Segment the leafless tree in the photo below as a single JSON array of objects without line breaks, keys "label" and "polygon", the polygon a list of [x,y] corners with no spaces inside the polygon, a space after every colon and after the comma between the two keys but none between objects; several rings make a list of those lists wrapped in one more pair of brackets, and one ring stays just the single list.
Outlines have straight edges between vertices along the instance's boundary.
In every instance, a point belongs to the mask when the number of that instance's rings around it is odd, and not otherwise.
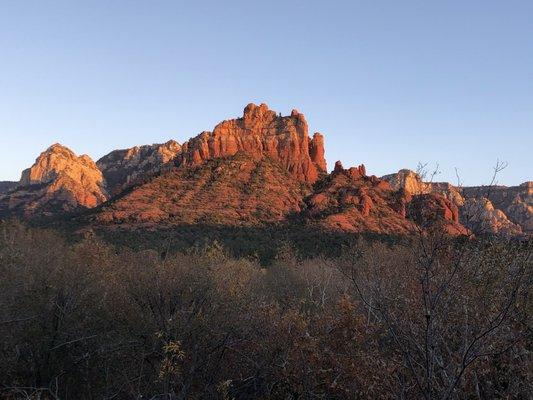
[{"label": "leafless tree", "polygon": [[[487,243],[468,240],[452,240],[438,234],[423,235],[412,243],[411,253],[403,255],[396,250],[370,247],[356,254],[355,258],[343,267],[363,305],[386,330],[395,348],[403,358],[403,366],[423,399],[443,399],[461,398],[461,390],[465,376],[479,360],[493,357],[511,350],[516,342],[523,338],[523,330],[516,328],[516,324],[528,324],[524,311],[524,300],[528,295],[531,283],[531,245],[496,242]],[[410,397],[405,393],[398,393],[398,398]]]}]

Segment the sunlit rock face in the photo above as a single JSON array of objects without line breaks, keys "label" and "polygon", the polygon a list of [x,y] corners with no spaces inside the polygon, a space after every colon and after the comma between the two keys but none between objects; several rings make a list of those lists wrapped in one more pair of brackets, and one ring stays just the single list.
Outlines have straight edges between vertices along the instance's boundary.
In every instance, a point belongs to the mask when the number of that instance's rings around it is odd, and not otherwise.
[{"label": "sunlit rock face", "polygon": [[41,153],[32,166],[22,172],[21,178],[16,188],[12,190],[0,200],[0,212],[11,212],[27,216],[38,214],[48,215],[58,212],[68,212],[84,208],[92,208],[104,202],[108,197],[103,176],[101,172],[89,156],[85,155],[79,156],[66,147],[59,144],[54,144],[45,151]]},{"label": "sunlit rock face", "polygon": [[485,186],[475,187],[466,187],[461,190],[465,198],[485,199],[489,200],[493,208],[502,211],[511,222],[521,227],[522,231],[526,234],[533,234],[533,182],[529,181],[517,186],[508,187],[504,186],[483,187]]},{"label": "sunlit rock face", "polygon": [[158,173],[163,169],[172,165],[176,157],[181,151],[181,145],[173,140],[166,142],[167,143],[137,146],[127,149],[115,150],[104,156],[97,161],[97,165],[104,175],[110,194],[114,195],[119,193],[126,188],[145,179]]},{"label": "sunlit rock face", "polygon": [[494,234],[516,235],[533,234],[533,181],[514,187],[457,187],[445,182],[426,182],[415,172],[405,169],[382,177],[368,176],[364,165],[345,169],[340,162],[336,163],[332,172],[327,174],[323,135],[316,133],[310,137],[305,117],[295,109],[287,117],[270,110],[266,104],[249,104],[244,108],[243,117],[222,121],[210,132],[204,132],[181,145],[172,139],[165,143],[139,146],[110,152],[95,163],[86,155],[78,156],[62,145],[55,144],[39,155],[34,164],[23,172],[19,182],[0,182],[0,218],[11,215],[26,217],[60,215],[96,208],[92,213],[81,213],[93,222],[107,225],[163,227],[187,224],[206,224],[258,226],[271,223],[280,224],[297,222],[309,227],[347,232],[372,232],[380,234],[409,234],[426,229],[443,229],[454,235],[482,232]]},{"label": "sunlit rock face", "polygon": [[485,198],[468,198],[461,210],[461,218],[475,233],[482,234],[501,234],[513,236],[523,234],[521,226],[512,222],[502,210],[495,209],[491,201]]},{"label": "sunlit rock face", "polygon": [[162,173],[146,183],[136,186],[130,191],[105,204],[93,218],[94,223],[108,226],[118,224],[123,228],[137,227],[156,228],[197,224],[212,225],[259,227],[265,224],[282,222],[288,215],[300,212],[307,187],[295,179],[278,163],[268,158],[255,159],[249,154],[239,153],[233,156],[209,159],[198,165],[192,165],[185,168],[176,168]]},{"label": "sunlit rock face", "polygon": [[446,182],[423,182],[422,178],[415,172],[408,169],[402,169],[396,173],[383,176],[380,178],[390,183],[392,188],[396,190],[402,189],[413,195],[426,194],[431,193],[441,195],[458,206],[463,204],[464,200],[459,190],[452,185]]},{"label": "sunlit rock face", "polygon": [[321,173],[326,173],[326,162],[324,156],[324,140],[321,134],[315,132],[313,139],[309,137],[307,123],[303,115],[294,109],[290,116],[279,116],[265,104],[258,105],[250,104],[245,108],[242,118],[223,121],[214,128],[213,132],[205,132],[183,144],[182,153],[177,157],[179,166],[198,165],[210,159],[232,156],[239,152],[246,153],[256,159],[267,157],[279,162],[293,177],[300,181],[308,183],[314,183]]},{"label": "sunlit rock face", "polygon": [[474,231],[481,231],[487,233],[499,233],[507,235],[528,234],[533,234],[533,182],[526,182],[518,186],[511,187],[499,186],[456,187],[446,182],[423,182],[419,175],[412,171],[405,169],[393,174],[383,176],[382,179],[388,181],[393,189],[402,189],[411,194],[425,194],[429,193],[438,194],[450,201],[460,209],[460,222]]},{"label": "sunlit rock face", "polygon": [[431,192],[430,184],[424,183],[419,175],[415,172],[408,169],[402,169],[396,173],[383,176],[381,178],[389,183],[394,190],[398,190],[403,189],[411,194],[422,194]]},{"label": "sunlit rock face", "polygon": [[413,194],[401,188],[397,189],[393,188],[389,182],[374,176],[368,176],[364,165],[344,169],[341,163],[337,162],[332,173],[321,180],[315,185],[313,194],[306,199],[307,206],[304,214],[307,219],[325,229],[349,232],[371,232],[381,234],[409,234],[417,232],[419,228],[425,228],[437,226],[452,235],[462,235],[468,232],[459,222],[457,207],[449,201],[438,194]]}]

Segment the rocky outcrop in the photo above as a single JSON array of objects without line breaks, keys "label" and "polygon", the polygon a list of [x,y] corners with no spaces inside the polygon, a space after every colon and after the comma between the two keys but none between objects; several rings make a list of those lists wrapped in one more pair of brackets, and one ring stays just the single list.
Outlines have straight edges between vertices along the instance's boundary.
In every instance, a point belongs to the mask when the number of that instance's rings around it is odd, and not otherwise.
[{"label": "rocky outcrop", "polygon": [[367,176],[364,165],[347,169],[344,169],[341,163],[337,162],[332,173],[316,183],[313,194],[306,199],[307,207],[304,216],[311,224],[315,224],[326,230],[333,230],[347,232],[370,232],[386,234],[406,234],[414,231],[415,225],[401,213],[402,193],[392,190],[390,184],[373,176]]},{"label": "rocky outcrop", "polygon": [[527,202],[518,197],[513,202],[510,206],[506,208],[506,213],[512,221],[513,221],[521,227],[524,233],[533,234],[533,204],[531,201]]},{"label": "rocky outcrop", "polygon": [[431,192],[430,184],[424,183],[419,175],[415,172],[408,169],[402,169],[396,173],[383,176],[381,178],[389,183],[394,190],[398,190],[402,189],[409,193],[413,195],[423,194]]},{"label": "rocky outcrop", "polygon": [[[452,235],[466,234],[465,223],[474,232],[476,226],[482,226],[486,232],[512,235],[533,233],[533,181],[514,187],[489,187],[490,197],[485,196],[486,188],[457,188],[446,182],[425,182],[414,171],[404,170],[380,178],[368,175],[364,165],[346,169],[338,161],[331,174],[327,174],[323,136],[317,132],[310,138],[305,117],[294,109],[288,117],[279,115],[264,105],[248,104],[242,117],[221,122],[210,132],[204,132],[181,145],[174,141],[113,151],[94,163],[87,155],[77,156],[70,150],[58,144],[52,146],[40,155],[33,166],[23,172],[19,183],[0,183],[0,217],[14,214],[26,217],[58,214],[92,208],[107,202],[90,214],[93,223],[109,226],[147,226],[154,228],[187,224],[254,225],[295,222],[331,230],[388,234],[406,234],[426,229],[442,228]],[[466,217],[472,213],[479,215],[478,220]]]},{"label": "rocky outcrop", "polygon": [[523,233],[520,226],[510,221],[505,213],[499,209],[495,209],[491,201],[485,198],[476,198],[472,197],[467,199],[461,210],[461,219],[475,234],[503,234],[509,236],[521,235]]},{"label": "rocky outcrop", "polygon": [[396,190],[402,189],[413,195],[427,194],[429,193],[438,194],[442,196],[458,206],[462,205],[464,201],[460,191],[452,185],[446,182],[423,182],[422,178],[415,172],[408,169],[402,169],[396,173],[383,176],[380,178],[390,183],[392,188]]},{"label": "rocky outcrop", "polygon": [[485,186],[475,187],[468,187],[462,188],[462,193],[465,198],[470,199],[484,199],[489,201],[494,209],[502,211],[511,222],[521,227],[522,231],[526,234],[533,234],[533,182],[529,181],[517,186],[510,187],[502,186],[495,186],[489,187]]},{"label": "rocky outcrop", "polygon": [[[438,194],[430,193],[419,194],[422,189],[427,190],[414,178],[412,183],[418,186],[407,185],[409,190],[404,189],[401,185],[394,181],[380,179],[375,176],[367,176],[365,166],[353,167],[345,170],[341,163],[337,162],[331,175],[316,184],[314,193],[306,200],[308,207],[306,215],[308,219],[317,221],[323,228],[353,232],[371,232],[385,234],[408,234],[435,227],[444,228],[450,235],[462,235],[468,232],[459,222],[458,209],[453,203]],[[408,181],[413,177],[406,173],[401,182]]]},{"label": "rocky outcrop", "polygon": [[331,231],[389,234],[407,234],[417,232],[422,225],[434,227],[440,221],[448,233],[455,235],[467,233],[458,222],[458,211],[448,200],[433,194],[413,196],[403,190],[393,190],[388,182],[373,176],[367,176],[365,165],[344,169],[339,161],[331,174],[322,176],[312,187],[299,180],[278,161],[270,157],[260,157],[244,152],[238,152],[232,156],[208,159],[196,165],[182,166],[162,173],[148,182],[135,187],[129,192],[105,204],[91,217],[93,222],[102,226],[119,226],[123,228],[160,228],[196,224],[231,226],[256,226],[272,223],[286,223],[295,219],[310,226]]},{"label": "rocky outcrop", "polygon": [[495,186],[463,187],[456,187],[446,182],[423,182],[419,175],[412,171],[405,169],[393,174],[387,175],[381,178],[387,180],[394,189],[402,189],[411,194],[417,195],[430,193],[441,195],[460,209],[460,222],[474,232],[481,231],[488,233],[500,233],[506,235],[513,235],[522,233],[533,234],[533,182],[527,182],[515,187]]},{"label": "rocky outcrop", "polygon": [[166,167],[172,165],[176,157],[181,151],[181,145],[173,140],[166,142],[167,143],[138,146],[132,148],[113,151],[99,159],[96,164],[103,174],[106,181],[108,190],[111,195],[116,195],[129,186],[156,174]]},{"label": "rocky outcrop", "polygon": [[317,167],[319,172],[324,172],[327,170],[327,166],[326,162],[325,157],[324,136],[319,133],[315,132],[312,139],[309,144],[309,151],[311,160]]},{"label": "rocky outcrop", "polygon": [[406,217],[412,220],[425,229],[432,228],[438,225],[452,235],[463,235],[469,232],[460,222],[459,217],[459,207],[463,205],[464,201],[460,191],[452,185],[446,182],[424,182],[418,173],[407,169],[403,169],[394,174],[386,175],[381,178],[390,183],[391,187],[395,190],[399,190],[404,196],[400,206],[403,214],[405,212]]},{"label": "rocky outcrop", "polygon": [[183,144],[182,152],[177,158],[177,164],[182,167],[199,165],[209,159],[227,157],[232,156],[240,152],[247,154],[256,159],[269,158],[280,163],[294,178],[301,182],[314,183],[318,178],[320,174],[326,172],[326,162],[324,158],[324,141],[322,135],[315,133],[312,139],[308,137],[308,125],[303,115],[294,109],[290,116],[283,117],[268,109],[266,104],[257,105],[250,104],[245,108],[242,118],[224,121],[216,126],[212,132],[205,132]]},{"label": "rocky outcrop", "polygon": [[419,227],[425,230],[437,227],[444,230],[451,235],[464,235],[469,232],[464,226],[459,223],[459,210],[457,206],[449,200],[438,194],[430,193],[414,195],[407,206],[407,217],[417,223]]},{"label": "rocky outcrop", "polygon": [[103,175],[88,155],[77,156],[69,149],[59,144],[54,144],[41,154],[36,160],[33,166],[23,171],[20,182],[16,188],[0,199],[0,214],[18,214],[26,216],[35,216],[48,215],[58,212],[68,212],[84,208],[92,208],[104,202],[107,198]]}]

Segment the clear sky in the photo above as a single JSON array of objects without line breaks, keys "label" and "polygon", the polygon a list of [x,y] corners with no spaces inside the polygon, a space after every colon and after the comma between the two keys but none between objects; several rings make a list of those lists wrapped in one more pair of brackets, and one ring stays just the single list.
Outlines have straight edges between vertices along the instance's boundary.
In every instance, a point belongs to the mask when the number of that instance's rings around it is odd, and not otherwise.
[{"label": "clear sky", "polygon": [[248,102],[264,103],[285,115],[294,107],[305,114],[311,130],[325,134],[327,159],[330,169],[338,158],[347,166],[365,163],[369,174],[383,175],[404,168],[416,168],[418,162],[441,165],[438,180],[455,181],[455,166],[466,185],[487,183],[497,158],[510,164],[499,176],[500,183],[517,184],[533,178],[533,1],[480,1],[378,1],[287,1],[156,1],[74,0],[62,1],[0,0],[0,180],[18,180],[21,170],[31,164],[40,152],[57,141],[96,159],[114,149],[175,139],[180,143],[204,130],[210,130],[221,120],[239,116]]}]

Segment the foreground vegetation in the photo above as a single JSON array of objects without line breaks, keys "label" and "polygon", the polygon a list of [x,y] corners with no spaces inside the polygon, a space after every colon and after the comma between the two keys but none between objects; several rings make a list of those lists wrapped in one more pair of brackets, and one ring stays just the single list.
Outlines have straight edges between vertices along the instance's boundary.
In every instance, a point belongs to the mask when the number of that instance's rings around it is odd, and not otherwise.
[{"label": "foreground vegetation", "polygon": [[299,258],[289,243],[280,246],[270,265],[262,267],[255,259],[230,257],[216,242],[203,248],[180,252],[116,248],[95,236],[76,243],[68,242],[55,232],[28,228],[16,223],[0,224],[0,389],[3,398],[82,399],[448,399],[528,398],[533,391],[531,359],[532,273],[530,242],[451,240],[435,235],[421,236],[409,242],[395,244],[362,240],[351,244],[335,257]]}]

